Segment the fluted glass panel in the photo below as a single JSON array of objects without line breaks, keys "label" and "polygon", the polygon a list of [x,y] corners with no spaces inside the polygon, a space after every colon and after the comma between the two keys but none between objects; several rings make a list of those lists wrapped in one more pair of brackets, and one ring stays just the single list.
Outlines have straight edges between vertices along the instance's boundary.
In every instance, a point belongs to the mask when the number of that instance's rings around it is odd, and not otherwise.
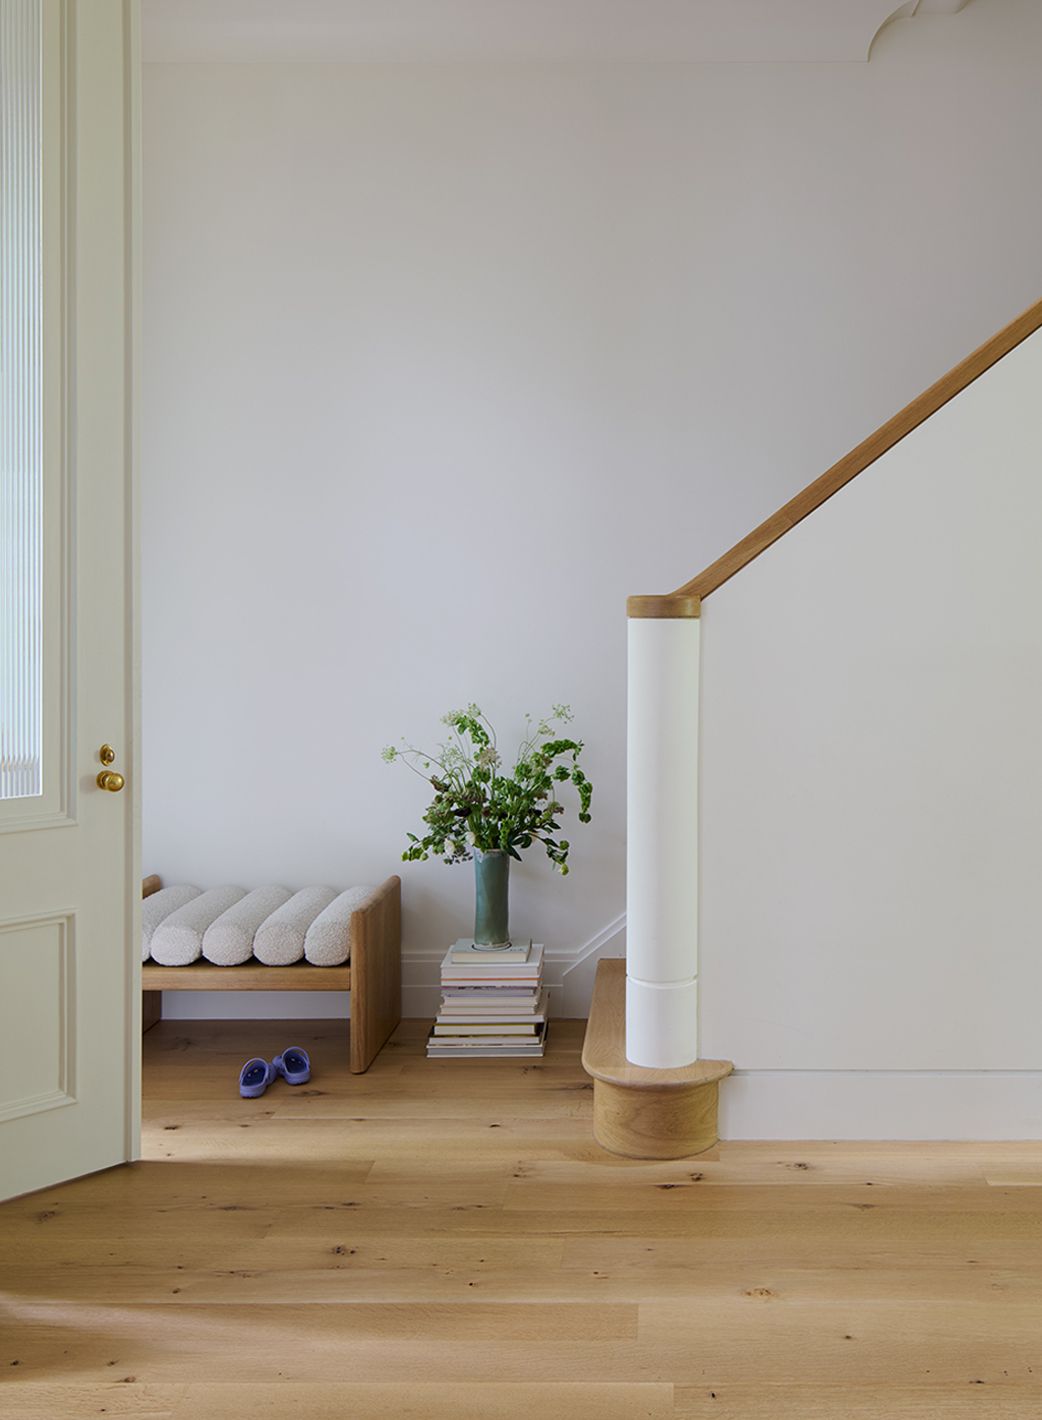
[{"label": "fluted glass panel", "polygon": [[0,0],[0,800],[42,794],[42,658],[42,483],[41,80],[41,0]]}]

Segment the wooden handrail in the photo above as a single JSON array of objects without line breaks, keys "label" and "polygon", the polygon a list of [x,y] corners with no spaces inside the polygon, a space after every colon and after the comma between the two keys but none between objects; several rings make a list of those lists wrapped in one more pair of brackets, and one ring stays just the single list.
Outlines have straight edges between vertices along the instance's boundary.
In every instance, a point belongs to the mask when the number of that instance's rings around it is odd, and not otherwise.
[{"label": "wooden handrail", "polygon": [[671,595],[675,597],[706,597],[818,507],[1027,338],[1042,327],[1042,300],[1031,306],[919,396],[717,560]]}]

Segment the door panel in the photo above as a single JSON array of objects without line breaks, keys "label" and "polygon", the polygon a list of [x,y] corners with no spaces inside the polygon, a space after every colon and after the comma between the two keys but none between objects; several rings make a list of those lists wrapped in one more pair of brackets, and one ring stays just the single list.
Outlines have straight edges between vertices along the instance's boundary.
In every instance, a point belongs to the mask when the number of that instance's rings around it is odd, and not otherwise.
[{"label": "door panel", "polygon": [[[0,323],[5,363],[35,353],[40,389],[39,607],[41,792],[0,798],[0,1039],[13,1063],[0,1086],[0,1196],[8,1196],[123,1161],[136,1153],[139,987],[135,899],[137,814],[132,465],[134,442],[134,281],[136,254],[137,30],[135,5],[121,0],[0,0],[0,33],[8,42],[4,77],[10,94],[10,37],[36,25],[42,83],[40,95],[22,94],[21,114],[38,104],[41,165],[39,259],[42,293],[36,327],[12,353],[8,328]],[[121,793],[104,792],[96,783],[101,743],[113,745],[126,785]],[[17,451],[32,446],[31,430],[15,446],[0,438],[0,482],[9,490],[24,471]],[[0,269],[4,303],[24,297],[32,261]],[[15,543],[8,525],[0,525],[0,556]],[[0,735],[0,749],[27,741],[20,735]],[[23,597],[24,618],[34,615],[31,591]],[[10,697],[0,694],[0,715],[11,716]],[[29,555],[18,562],[24,576],[33,570]]]},{"label": "door panel", "polygon": [[70,916],[51,916],[40,920],[9,925],[0,930],[0,1000],[19,1000],[19,1009],[5,1020],[4,1044],[6,1067],[0,1076],[0,1122],[74,1102],[75,1096],[75,1054],[70,1034],[71,1014],[68,1008],[74,989],[74,919]]}]

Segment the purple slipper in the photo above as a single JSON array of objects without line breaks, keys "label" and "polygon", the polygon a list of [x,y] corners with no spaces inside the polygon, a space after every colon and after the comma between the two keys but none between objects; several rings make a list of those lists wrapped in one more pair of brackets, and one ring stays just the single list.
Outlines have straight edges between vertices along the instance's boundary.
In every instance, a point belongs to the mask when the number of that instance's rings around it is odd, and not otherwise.
[{"label": "purple slipper", "polygon": [[309,1081],[311,1072],[309,1054],[301,1047],[293,1046],[287,1048],[282,1054],[274,1057],[272,1064],[274,1071],[281,1075],[291,1085],[299,1085]]},{"label": "purple slipper", "polygon": [[263,1095],[269,1084],[276,1078],[276,1071],[270,1063],[260,1058],[252,1058],[245,1063],[240,1073],[239,1090],[242,1098],[255,1098]]}]

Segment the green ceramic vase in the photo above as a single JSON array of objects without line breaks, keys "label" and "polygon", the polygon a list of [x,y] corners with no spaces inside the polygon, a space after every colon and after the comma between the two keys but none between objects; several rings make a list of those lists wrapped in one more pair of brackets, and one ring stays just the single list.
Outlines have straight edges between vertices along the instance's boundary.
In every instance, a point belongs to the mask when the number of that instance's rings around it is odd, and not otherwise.
[{"label": "green ceramic vase", "polygon": [[475,880],[475,909],[474,944],[482,946],[506,946],[510,945],[509,930],[509,881],[510,857],[504,850],[492,850],[485,853],[474,849]]}]

